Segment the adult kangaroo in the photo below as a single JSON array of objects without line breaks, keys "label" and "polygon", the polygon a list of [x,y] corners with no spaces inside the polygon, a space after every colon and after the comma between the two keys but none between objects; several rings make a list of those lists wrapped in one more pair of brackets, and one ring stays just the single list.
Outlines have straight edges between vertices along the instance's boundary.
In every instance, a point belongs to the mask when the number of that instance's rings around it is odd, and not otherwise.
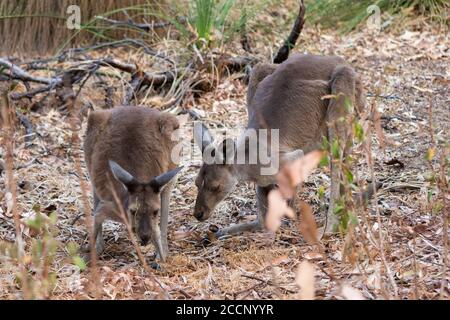
[{"label": "adult kangaroo", "polygon": [[[325,136],[331,142],[338,136],[343,141],[351,132],[348,123],[338,120],[345,116],[349,110],[346,106],[346,96],[360,112],[364,109],[365,97],[361,81],[352,67],[339,57],[295,54],[280,65],[266,64],[259,64],[255,66],[250,76],[247,95],[248,122],[245,130],[237,140],[225,139],[218,146],[214,146],[212,135],[204,125],[197,125],[194,129],[194,136],[204,155],[204,162],[195,181],[198,191],[193,215],[200,221],[206,220],[215,208],[234,188],[239,181],[251,181],[256,183],[258,217],[256,221],[241,224],[219,230],[217,236],[264,228],[268,192],[275,187],[275,172],[262,174],[262,169],[268,166],[261,159],[261,149],[270,153],[269,142],[263,142],[261,129],[269,129],[269,141],[271,138],[270,129],[279,129],[279,150],[272,151],[271,159],[279,159],[279,164],[293,159],[320,147]],[[333,212],[336,202],[340,196],[340,171],[331,163],[331,184],[329,209],[327,215],[325,233],[333,233],[337,218]],[[257,153],[256,163],[240,163],[239,154],[245,154],[249,157]],[[248,137],[256,133],[258,138],[256,148],[251,147],[251,141]],[[213,155],[216,161],[205,161],[205,157],[208,153]],[[341,156],[345,156],[348,147],[341,147]],[[333,94],[336,98],[322,99]]]},{"label": "adult kangaroo", "polygon": [[121,222],[126,218],[133,228],[142,245],[146,245],[151,239],[160,259],[164,261],[168,253],[167,231],[170,197],[172,188],[175,182],[174,178],[181,168],[176,166],[171,157],[171,152],[175,143],[171,138],[172,133],[180,126],[176,116],[143,106],[124,106],[111,109],[94,111],[89,114],[86,136],[84,143],[85,158],[93,189],[94,207],[94,236],[96,240],[96,250],[99,255],[104,249],[104,242],[102,234],[102,224],[106,218]]}]

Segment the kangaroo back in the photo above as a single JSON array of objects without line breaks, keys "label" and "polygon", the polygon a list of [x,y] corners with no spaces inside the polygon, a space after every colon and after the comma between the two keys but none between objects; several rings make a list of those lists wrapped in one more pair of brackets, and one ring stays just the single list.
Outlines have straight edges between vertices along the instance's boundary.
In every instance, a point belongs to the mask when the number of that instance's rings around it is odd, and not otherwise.
[{"label": "kangaroo back", "polygon": [[[256,66],[251,75],[247,97],[249,121],[248,127],[257,128],[280,129],[280,149],[301,149],[307,152],[317,147],[321,141],[321,137],[327,135],[327,122],[341,113],[336,103],[322,97],[331,94],[343,93],[349,96],[356,105],[360,111],[363,107],[364,101],[361,83],[351,67],[347,65],[342,58],[335,56],[326,56],[304,55],[296,54],[277,67],[270,64],[260,64]],[[340,80],[343,72],[352,73],[353,83],[341,88],[345,82]]]},{"label": "kangaroo back", "polygon": [[[171,141],[171,133],[180,126],[174,116],[152,109],[144,107],[127,107],[117,107],[113,109],[96,111],[92,112],[89,117],[86,138],[84,146],[88,170],[97,195],[102,198],[110,198],[111,194],[108,189],[111,171],[107,161],[112,160],[118,163],[126,170],[140,181],[148,181],[153,177],[172,169],[176,166],[170,159],[170,154],[175,142]],[[115,179],[114,183],[116,191],[120,194],[123,189]]]}]

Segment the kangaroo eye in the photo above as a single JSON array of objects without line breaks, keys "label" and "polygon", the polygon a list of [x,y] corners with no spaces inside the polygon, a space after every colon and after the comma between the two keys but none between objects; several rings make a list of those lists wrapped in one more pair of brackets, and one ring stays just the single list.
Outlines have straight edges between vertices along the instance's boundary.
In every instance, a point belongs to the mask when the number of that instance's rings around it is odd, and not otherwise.
[{"label": "kangaroo eye", "polygon": [[155,210],[152,212],[153,216],[157,216],[159,211],[160,210]]},{"label": "kangaroo eye", "polygon": [[219,186],[215,186],[208,189],[212,192],[216,192],[219,191]]}]

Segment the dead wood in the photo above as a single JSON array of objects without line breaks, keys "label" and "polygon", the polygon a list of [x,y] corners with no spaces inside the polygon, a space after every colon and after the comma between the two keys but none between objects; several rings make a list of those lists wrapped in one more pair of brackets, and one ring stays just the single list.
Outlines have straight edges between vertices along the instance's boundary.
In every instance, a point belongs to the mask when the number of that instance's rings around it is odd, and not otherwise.
[{"label": "dead wood", "polygon": [[52,57],[41,59],[36,59],[24,61],[16,64],[19,66],[23,66],[27,69],[31,69],[36,70],[43,69],[50,70],[45,66],[49,63],[57,61],[60,62],[66,61],[74,58],[81,54],[84,54],[92,51],[101,50],[107,48],[116,48],[129,46],[130,47],[138,49],[142,49],[143,52],[149,55],[163,60],[173,65],[176,63],[162,54],[152,49],[142,41],[137,39],[126,38],[120,40],[101,43],[86,47],[72,48],[67,49],[56,55]]},{"label": "dead wood", "polygon": [[161,87],[174,81],[174,74],[171,72],[166,72],[159,74],[152,74],[141,71],[136,65],[124,63],[113,59],[108,58],[104,59],[83,61],[83,66],[70,69],[52,78],[33,76],[19,67],[4,59],[0,59],[0,65],[9,69],[10,74],[1,74],[0,80],[19,80],[25,83],[29,81],[33,82],[46,84],[46,86],[41,87],[22,93],[13,93],[10,95],[12,100],[18,100],[24,98],[30,99],[38,94],[51,91],[54,89],[61,89],[63,82],[63,77],[67,76],[68,81],[73,85],[85,79],[97,71],[101,67],[112,67],[131,74],[132,78],[130,86],[133,90],[127,94],[127,99],[131,100],[132,95],[142,85],[146,85],[156,87]]},{"label": "dead wood", "polygon": [[[2,78],[6,78],[6,80],[18,80],[26,82],[34,82],[43,84],[52,85],[61,81],[61,78],[50,78],[37,76],[33,76],[19,67],[15,65],[9,61],[5,59],[0,58],[0,66],[3,67],[0,71],[2,72]],[[5,74],[3,70],[7,71]]]},{"label": "dead wood", "polygon": [[168,71],[160,74],[151,74],[146,72],[140,71],[136,65],[129,64],[125,63],[112,59],[106,58],[107,59],[95,60],[92,62],[101,66],[107,66],[112,67],[131,74],[136,74],[137,72],[142,73],[139,77],[142,77],[142,84],[151,86],[155,87],[159,87],[173,82],[175,78],[173,73]]}]

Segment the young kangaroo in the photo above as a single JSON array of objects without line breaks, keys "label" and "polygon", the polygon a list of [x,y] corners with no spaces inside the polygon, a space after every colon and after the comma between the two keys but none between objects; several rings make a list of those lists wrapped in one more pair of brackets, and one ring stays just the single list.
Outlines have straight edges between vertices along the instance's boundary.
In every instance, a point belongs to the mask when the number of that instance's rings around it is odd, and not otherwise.
[{"label": "young kangaroo", "polygon": [[[210,148],[216,159],[224,160],[213,163],[203,163],[195,182],[198,190],[194,211],[194,216],[201,221],[206,220],[214,209],[234,188],[239,181],[251,181],[256,183],[257,203],[259,212],[257,221],[241,224],[217,231],[219,236],[264,228],[265,215],[267,210],[267,194],[276,185],[275,174],[262,174],[263,164],[261,157],[261,149],[270,152],[266,139],[257,139],[256,148],[250,149],[249,132],[256,132],[256,137],[261,138],[260,129],[279,129],[279,150],[272,151],[271,159],[278,159],[281,164],[320,147],[324,136],[331,142],[336,137],[343,139],[351,132],[345,122],[337,122],[338,119],[346,114],[345,96],[350,99],[359,111],[364,108],[364,94],[360,80],[352,69],[342,58],[334,56],[294,55],[280,65],[260,64],[255,67],[250,77],[247,96],[248,123],[246,129],[237,142],[228,139],[221,142],[218,148],[212,147],[213,139],[207,128],[203,125],[194,127],[195,139],[204,153]],[[337,219],[333,212],[336,202],[340,195],[340,172],[331,164],[331,183],[330,202],[326,224],[326,233],[332,233]],[[244,163],[237,161],[240,152],[247,155],[258,154],[256,163]],[[322,99],[323,95],[336,95],[338,99]],[[350,150],[341,150],[342,157]]]},{"label": "young kangaroo", "polygon": [[[102,223],[107,219],[123,222],[123,212],[134,229],[142,245],[146,245],[151,238],[159,257],[163,262],[168,254],[167,229],[170,197],[172,188],[175,182],[174,178],[181,168],[177,168],[171,159],[171,153],[174,143],[171,139],[171,133],[179,127],[178,120],[172,115],[142,106],[128,106],[105,110],[94,111],[89,114],[86,136],[84,144],[85,159],[92,185],[94,202],[94,236],[96,240],[96,248],[98,255],[104,250],[104,243],[102,233]],[[122,208],[118,207],[118,200]]]}]

